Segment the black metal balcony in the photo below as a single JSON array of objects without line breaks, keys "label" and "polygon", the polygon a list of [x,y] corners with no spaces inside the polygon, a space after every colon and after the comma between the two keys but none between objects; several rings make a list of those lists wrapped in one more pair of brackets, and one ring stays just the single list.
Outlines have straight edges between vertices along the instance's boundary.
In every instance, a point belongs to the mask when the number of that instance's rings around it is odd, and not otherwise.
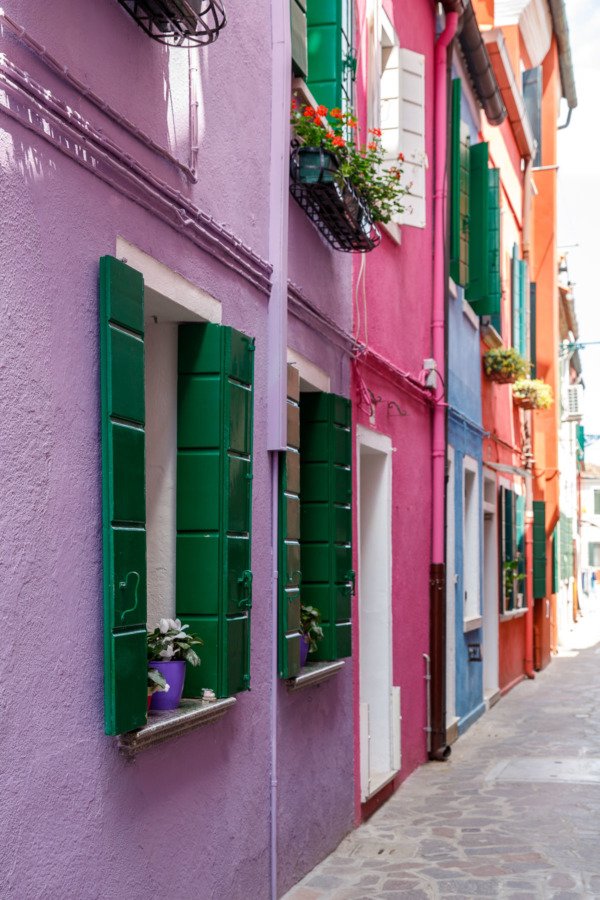
[{"label": "black metal balcony", "polygon": [[140,27],[152,38],[166,45],[184,47],[209,44],[215,41],[226,22],[225,11],[221,0],[117,0],[135,20]]}]

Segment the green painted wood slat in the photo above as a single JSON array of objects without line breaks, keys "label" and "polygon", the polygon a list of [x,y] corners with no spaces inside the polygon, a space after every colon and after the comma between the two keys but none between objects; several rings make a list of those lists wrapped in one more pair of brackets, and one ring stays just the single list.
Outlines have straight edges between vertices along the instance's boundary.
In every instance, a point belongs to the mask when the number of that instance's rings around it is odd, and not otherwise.
[{"label": "green painted wood slat", "polygon": [[546,544],[545,511],[545,501],[533,501],[533,594],[534,598],[544,598],[546,595],[546,575],[547,567]]},{"label": "green painted wood slat", "polygon": [[145,454],[144,430],[145,418],[144,375],[144,287],[142,275],[111,256],[100,259],[100,356],[101,402],[103,527],[104,665],[105,729],[107,734],[118,734],[145,725],[147,710],[146,611]]},{"label": "green painted wood slat", "polygon": [[176,604],[177,616],[204,640],[200,667],[187,667],[184,696],[200,697],[204,688],[211,688],[219,698],[250,689],[249,639],[252,580],[250,553],[252,467],[253,339],[231,328],[207,323],[190,324],[179,326],[177,472]]}]

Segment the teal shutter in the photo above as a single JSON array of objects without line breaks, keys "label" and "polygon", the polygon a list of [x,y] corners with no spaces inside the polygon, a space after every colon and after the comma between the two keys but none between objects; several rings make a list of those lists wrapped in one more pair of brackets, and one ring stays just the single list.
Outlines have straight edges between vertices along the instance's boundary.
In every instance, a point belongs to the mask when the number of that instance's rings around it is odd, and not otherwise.
[{"label": "teal shutter", "polygon": [[527,263],[523,260],[519,260],[519,324],[520,328],[519,335],[519,352],[522,357],[526,359],[528,357],[526,332],[527,318],[526,292],[527,290]]},{"label": "teal shutter", "polygon": [[500,532],[501,550],[500,554],[501,566],[501,586],[500,613],[514,609],[514,591],[507,597],[504,564],[516,559],[515,532],[515,507],[513,490],[500,487]]},{"label": "teal shutter", "polygon": [[468,125],[461,121],[461,78],[453,79],[452,93],[451,203],[450,252],[450,274],[455,283],[466,287],[468,279],[469,241],[469,159],[470,137]]},{"label": "teal shutter", "polygon": [[100,343],[103,518],[104,671],[105,699],[105,729],[107,734],[119,734],[146,724],[147,698],[146,610],[145,411],[144,375],[144,287],[142,275],[111,256],[100,259]]},{"label": "teal shutter", "polygon": [[546,595],[546,565],[547,561],[546,554],[545,506],[545,501],[533,501],[533,594],[534,598],[544,598]]},{"label": "teal shutter", "polygon": [[301,537],[302,603],[316,607],[321,613],[324,636],[313,659],[332,660],[351,655],[351,596],[353,592],[354,574],[352,567],[352,511],[351,506],[352,478],[351,405],[349,400],[333,394],[319,393],[302,393],[300,403],[301,459],[300,473],[301,481]]},{"label": "teal shutter", "polygon": [[523,605],[526,605],[526,576],[525,543],[525,498],[521,495],[514,494],[515,520],[515,531],[516,545],[518,557],[518,574],[523,576],[519,581],[515,583],[514,598],[515,605],[520,606],[517,602],[517,595],[522,593],[523,599]]},{"label": "teal shutter", "polygon": [[536,292],[536,283],[531,281],[530,286],[530,344],[529,357],[531,364],[530,374],[532,379],[537,379],[536,333],[537,327]]},{"label": "teal shutter", "polygon": [[300,644],[301,640],[300,611],[301,598],[300,535],[300,452],[299,372],[294,366],[288,364],[287,407],[287,450],[280,454],[279,488],[279,560],[278,564],[279,582],[279,639],[278,652],[280,677],[289,678],[300,673]]},{"label": "teal shutter", "polygon": [[292,49],[292,67],[294,75],[305,79],[308,71],[307,37],[306,0],[290,0],[291,31]]},{"label": "teal shutter", "polygon": [[488,166],[489,152],[487,143],[480,143],[470,147],[469,208],[469,281],[466,291],[466,298],[478,314],[488,314],[481,311],[486,305],[489,288],[489,186]]},{"label": "teal shutter", "polygon": [[552,581],[551,590],[552,594],[556,594],[558,591],[559,577],[559,549],[558,545],[559,541],[559,527],[556,525],[552,537]]},{"label": "teal shutter", "polygon": [[176,605],[178,617],[203,639],[200,667],[187,669],[184,696],[199,697],[203,688],[211,688],[219,698],[249,689],[249,668],[250,610],[252,602],[252,574],[250,566],[253,376],[253,339],[230,328],[212,324],[184,324],[179,327],[177,469]]},{"label": "teal shutter", "polygon": [[512,331],[512,345],[520,354],[521,350],[521,272],[518,245],[513,243],[511,259],[511,309]]},{"label": "teal shutter", "polygon": [[489,262],[488,287],[487,310],[480,312],[499,319],[501,308],[501,297],[502,293],[500,261],[500,170],[496,168],[488,169],[488,194],[489,198],[488,213],[489,248],[488,258]]},{"label": "teal shutter", "polygon": [[353,70],[351,63],[352,29],[351,4],[349,0],[307,0],[308,70],[307,85],[318,103],[330,108],[335,107],[350,107],[352,103],[352,90],[351,85]]}]

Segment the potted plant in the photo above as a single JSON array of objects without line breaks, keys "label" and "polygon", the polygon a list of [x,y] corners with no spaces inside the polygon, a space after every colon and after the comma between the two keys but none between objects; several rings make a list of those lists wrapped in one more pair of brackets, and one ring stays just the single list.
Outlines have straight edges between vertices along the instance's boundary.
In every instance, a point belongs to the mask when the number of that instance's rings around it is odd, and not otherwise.
[{"label": "potted plant", "polygon": [[533,379],[525,378],[516,380],[513,386],[513,398],[516,405],[522,408],[529,409],[547,409],[552,405],[553,399],[553,395],[551,387],[541,379]]},{"label": "potted plant", "polygon": [[512,348],[496,348],[488,350],[483,357],[484,368],[486,376],[491,380],[501,384],[514,383],[516,379],[525,377],[529,370],[530,364],[522,358],[516,349]]},{"label": "potted plant", "polygon": [[179,619],[161,618],[157,627],[147,634],[147,653],[150,669],[157,669],[168,684],[166,690],[152,692],[150,709],[176,709],[182,697],[186,662],[194,666],[200,665],[200,659],[193,648],[202,645],[202,641],[197,635],[185,633],[188,625],[182,626]]},{"label": "potted plant", "polygon": [[505,603],[507,608],[513,596],[514,589],[525,576],[523,572],[518,572],[519,564],[519,558],[505,561],[503,566],[504,578],[504,583]]},{"label": "potted plant", "polygon": [[370,129],[368,142],[362,145],[356,137],[358,130],[356,117],[337,108],[299,106],[295,100],[292,107],[291,122],[296,136],[291,160],[292,194],[336,249],[373,249],[381,239],[374,223],[389,222],[393,215],[404,211],[404,198],[412,186],[402,183],[402,164],[404,157],[400,153],[395,165],[385,165],[380,129]]},{"label": "potted plant", "polygon": [[147,679],[148,697],[148,708],[150,708],[151,698],[153,694],[159,691],[169,691],[169,686],[163,674],[154,667],[149,667]]},{"label": "potted plant", "polygon": [[317,649],[317,642],[323,638],[323,631],[320,624],[321,618],[321,613],[316,607],[301,605],[301,668],[305,665],[308,653],[313,652]]}]

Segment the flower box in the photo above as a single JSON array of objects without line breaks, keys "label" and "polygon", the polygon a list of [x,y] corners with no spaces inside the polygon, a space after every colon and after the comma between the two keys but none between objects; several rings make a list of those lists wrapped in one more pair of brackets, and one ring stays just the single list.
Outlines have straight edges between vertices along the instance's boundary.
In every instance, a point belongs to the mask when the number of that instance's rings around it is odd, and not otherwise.
[{"label": "flower box", "polygon": [[374,249],[381,241],[381,235],[375,225],[367,205],[347,180],[336,175],[339,165],[334,153],[326,149],[301,146],[293,150],[290,162],[290,190],[292,195],[328,242],[337,250],[348,252],[367,252]]}]

